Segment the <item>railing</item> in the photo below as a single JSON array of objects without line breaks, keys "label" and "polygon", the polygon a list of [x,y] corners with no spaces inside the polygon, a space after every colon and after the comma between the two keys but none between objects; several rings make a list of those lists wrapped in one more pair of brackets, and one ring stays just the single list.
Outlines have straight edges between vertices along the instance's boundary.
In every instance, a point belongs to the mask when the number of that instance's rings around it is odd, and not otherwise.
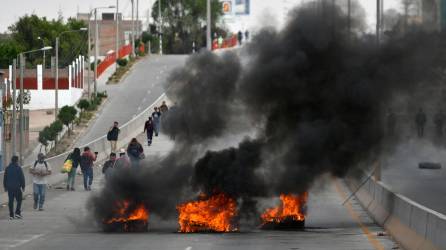
[{"label": "railing", "polygon": [[[97,77],[99,78],[107,69],[109,67],[115,63],[116,61],[116,53],[109,53],[105,58],[97,67]],[[130,54],[132,50],[131,44],[121,47],[118,53],[119,54],[119,58],[122,58],[126,56],[130,55]]]}]

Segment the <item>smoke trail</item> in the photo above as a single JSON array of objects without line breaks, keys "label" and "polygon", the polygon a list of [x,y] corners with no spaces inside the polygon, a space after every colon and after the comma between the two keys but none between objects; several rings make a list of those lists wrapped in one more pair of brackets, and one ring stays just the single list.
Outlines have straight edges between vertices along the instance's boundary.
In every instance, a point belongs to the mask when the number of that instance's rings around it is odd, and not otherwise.
[{"label": "smoke trail", "polygon": [[[242,58],[243,64],[235,53],[226,53],[221,56],[205,52],[190,58],[185,66],[174,73],[166,85],[167,96],[176,104],[163,119],[163,132],[175,139],[176,149],[165,159],[149,163],[140,172],[115,175],[100,194],[92,199],[95,217],[102,218],[110,213],[110,205],[118,199],[135,199],[143,201],[152,212],[167,218],[175,214],[175,205],[201,192],[207,193],[224,192],[239,200],[251,210],[256,197],[268,197],[282,193],[300,193],[308,190],[319,177],[326,174],[341,177],[358,168],[361,162],[374,159],[380,154],[383,138],[382,113],[395,96],[404,93],[410,93],[421,84],[429,84],[431,73],[438,66],[444,64],[441,39],[437,35],[421,34],[409,34],[403,38],[390,38],[378,48],[370,39],[350,34],[346,15],[337,7],[326,3],[323,10],[312,4],[304,5],[293,12],[286,27],[281,32],[268,28],[260,31],[247,48],[247,58]],[[241,142],[239,146],[216,151],[203,152],[215,138],[223,140],[235,131],[234,121],[241,121],[257,133]],[[361,24],[363,20],[353,20],[352,25]]]}]

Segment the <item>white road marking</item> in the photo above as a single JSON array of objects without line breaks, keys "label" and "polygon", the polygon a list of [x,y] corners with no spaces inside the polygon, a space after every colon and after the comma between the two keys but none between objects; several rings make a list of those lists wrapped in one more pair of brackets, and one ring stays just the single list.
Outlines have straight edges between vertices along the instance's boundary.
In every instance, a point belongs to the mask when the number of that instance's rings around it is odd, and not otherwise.
[{"label": "white road marking", "polygon": [[35,235],[28,239],[22,240],[17,240],[17,243],[13,244],[14,245],[9,245],[10,248],[15,248],[21,246],[44,236],[44,234],[38,234],[40,235]]},{"label": "white road marking", "polygon": [[185,248],[185,250],[192,250],[192,247],[188,246],[190,247]]}]

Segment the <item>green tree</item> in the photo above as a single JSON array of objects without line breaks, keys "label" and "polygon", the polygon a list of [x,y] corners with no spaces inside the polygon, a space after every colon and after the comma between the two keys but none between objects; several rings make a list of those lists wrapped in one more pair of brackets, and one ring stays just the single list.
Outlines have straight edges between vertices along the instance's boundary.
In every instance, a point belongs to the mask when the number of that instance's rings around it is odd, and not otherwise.
[{"label": "green tree", "polygon": [[12,39],[11,38],[7,38],[5,39],[1,39],[0,42],[0,68],[8,68],[8,66],[12,64],[12,59],[16,58],[19,53],[24,49]]},{"label": "green tree", "polygon": [[82,119],[83,113],[90,107],[90,103],[89,101],[85,99],[81,99],[77,105],[77,107],[81,110],[79,118],[80,122]]},{"label": "green tree", "polygon": [[[162,16],[163,24],[163,40],[165,47],[167,53],[189,53],[192,49],[192,43],[195,42],[197,48],[206,47],[206,27],[202,27],[206,22],[206,18],[207,0],[171,0],[169,1],[161,1]],[[211,13],[212,17],[211,28],[213,32],[217,31],[217,24],[222,14],[222,8],[220,0],[211,0]],[[156,1],[153,7],[152,15],[155,21],[159,24],[159,16],[158,7],[159,1]]]},{"label": "green tree", "polygon": [[61,108],[58,115],[58,119],[68,128],[68,136],[70,136],[70,126],[68,125],[72,124],[76,117],[77,111],[73,106],[65,106]]},{"label": "green tree", "polygon": [[50,137],[49,133],[50,134],[49,128],[48,126],[43,129],[43,130],[39,132],[38,142],[42,144],[40,145],[44,146],[45,152],[47,152],[47,147],[49,143],[48,140],[49,136]]}]

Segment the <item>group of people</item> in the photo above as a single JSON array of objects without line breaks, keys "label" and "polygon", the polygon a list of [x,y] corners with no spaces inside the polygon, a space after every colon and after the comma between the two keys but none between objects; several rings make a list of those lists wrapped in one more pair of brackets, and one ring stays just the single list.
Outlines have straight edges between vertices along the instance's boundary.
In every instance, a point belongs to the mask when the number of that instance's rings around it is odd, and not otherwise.
[{"label": "group of people", "polygon": [[[120,132],[117,121],[113,125],[109,130],[107,134],[107,138],[110,143],[112,151],[109,158],[103,166],[102,171],[107,180],[114,169],[123,168],[138,167],[141,160],[145,158],[143,147],[136,138],[133,138],[128,145],[127,150],[121,149],[118,158],[116,153],[118,140]],[[22,168],[19,163],[19,156],[13,156],[10,163],[5,170],[3,182],[4,188],[8,195],[8,203],[10,219],[22,219],[21,210],[23,195],[26,186],[25,177]],[[98,152],[93,152],[87,145],[81,154],[81,149],[76,147],[67,157],[65,161],[72,160],[71,170],[67,173],[67,184],[66,189],[69,191],[75,191],[75,179],[79,167],[83,176],[83,183],[85,191],[91,191],[91,187],[93,183],[94,171],[94,162],[97,160]],[[33,208],[39,211],[43,211],[48,181],[48,176],[52,175],[52,170],[43,153],[39,153],[35,162],[29,171],[33,179],[33,191],[34,203]],[[155,107],[154,111],[144,125],[144,132],[147,136],[148,147],[152,145],[153,135],[158,136],[160,131],[161,116],[167,112],[168,108],[164,101],[160,107]],[[14,200],[17,204],[14,210]]]},{"label": "group of people", "polygon": [[[414,117],[414,122],[418,138],[424,137],[425,133],[425,129],[428,119],[426,114],[422,108],[420,108]],[[444,133],[445,124],[446,120],[446,114],[441,110],[435,113],[432,120],[435,126],[435,135],[438,137],[442,137]],[[389,110],[387,116],[387,126],[388,134],[392,136],[396,131],[397,121],[397,117],[395,113],[391,110]]]}]

